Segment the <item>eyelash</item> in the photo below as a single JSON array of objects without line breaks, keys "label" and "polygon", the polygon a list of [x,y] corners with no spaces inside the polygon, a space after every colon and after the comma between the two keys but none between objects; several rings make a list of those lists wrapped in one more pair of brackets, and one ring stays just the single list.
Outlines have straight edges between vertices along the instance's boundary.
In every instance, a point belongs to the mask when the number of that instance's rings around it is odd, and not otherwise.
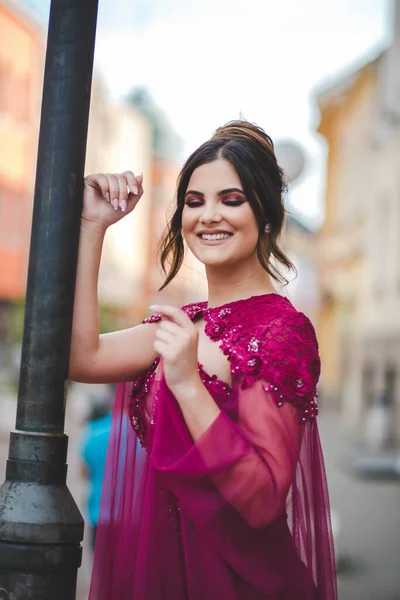
[{"label": "eyelash", "polygon": [[[234,200],[230,201],[225,201],[223,202],[225,205],[234,207],[239,206],[245,202],[245,200]],[[201,201],[187,201],[185,204],[190,207],[193,208],[199,207],[204,203]]]}]

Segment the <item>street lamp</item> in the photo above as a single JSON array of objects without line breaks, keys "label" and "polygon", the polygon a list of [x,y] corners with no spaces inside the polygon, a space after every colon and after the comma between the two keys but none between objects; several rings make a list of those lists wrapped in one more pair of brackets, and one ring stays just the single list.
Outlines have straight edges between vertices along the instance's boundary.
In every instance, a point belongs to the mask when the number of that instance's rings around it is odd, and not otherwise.
[{"label": "street lamp", "polygon": [[32,600],[71,600],[75,599],[77,570],[81,563],[83,519],[66,485],[67,437],[64,433],[65,402],[70,346],[74,292],[83,188],[83,179],[98,0],[52,0],[48,34],[29,264],[16,425],[15,430],[11,432],[5,482],[0,489],[0,594],[5,598],[28,598]]}]

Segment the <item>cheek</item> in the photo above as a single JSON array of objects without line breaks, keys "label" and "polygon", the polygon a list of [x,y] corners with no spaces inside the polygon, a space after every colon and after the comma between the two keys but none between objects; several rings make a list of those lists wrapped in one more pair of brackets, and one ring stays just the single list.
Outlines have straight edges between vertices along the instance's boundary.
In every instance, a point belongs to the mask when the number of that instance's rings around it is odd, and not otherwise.
[{"label": "cheek", "polygon": [[184,209],[182,213],[182,231],[183,235],[189,230],[190,226],[190,220],[188,216],[187,211]]},{"label": "cheek", "polygon": [[191,234],[196,226],[198,219],[194,214],[195,211],[191,212],[186,209],[184,209],[182,213],[182,234],[185,239]]},{"label": "cheek", "polygon": [[237,215],[235,220],[236,222],[235,224],[239,232],[251,243],[258,240],[259,232],[259,228],[257,222],[253,213],[247,206],[245,210]]}]

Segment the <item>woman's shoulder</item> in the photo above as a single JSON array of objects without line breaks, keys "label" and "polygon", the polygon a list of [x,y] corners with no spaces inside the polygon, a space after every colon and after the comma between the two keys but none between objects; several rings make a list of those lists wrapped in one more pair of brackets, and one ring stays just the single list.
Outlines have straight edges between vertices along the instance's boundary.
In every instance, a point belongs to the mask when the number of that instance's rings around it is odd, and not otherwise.
[{"label": "woman's shoulder", "polygon": [[248,387],[261,378],[273,384],[289,397],[306,389],[312,398],[320,372],[320,362],[316,337],[314,328],[309,318],[293,306],[290,301],[281,296],[271,295],[267,297],[257,297],[246,303],[242,303],[237,309],[219,320],[213,320],[211,325],[217,333],[215,337],[222,339],[221,347],[231,362],[232,375],[241,378],[243,387]]},{"label": "woman's shoulder", "polygon": [[315,329],[310,319],[304,313],[300,311],[285,297],[276,295],[271,310],[259,311],[258,318],[259,327],[270,332],[268,337],[273,338],[275,334],[278,339],[284,340],[288,338],[300,340],[308,340],[313,343],[317,344]]},{"label": "woman's shoulder", "polygon": [[282,362],[286,364],[304,362],[319,364],[319,349],[315,329],[310,319],[302,312],[295,308],[287,298],[276,295],[271,304],[264,304],[264,312],[262,302],[260,302],[259,309],[253,317],[249,319],[247,326],[250,332],[254,332],[254,336],[260,340],[260,349],[265,358],[269,357],[268,362],[276,364]]}]

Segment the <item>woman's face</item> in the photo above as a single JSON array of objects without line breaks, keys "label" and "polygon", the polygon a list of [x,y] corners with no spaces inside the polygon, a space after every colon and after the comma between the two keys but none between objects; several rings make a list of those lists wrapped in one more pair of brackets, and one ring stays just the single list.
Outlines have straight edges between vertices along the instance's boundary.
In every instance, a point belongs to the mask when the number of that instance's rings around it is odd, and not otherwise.
[{"label": "woman's face", "polygon": [[233,165],[225,159],[218,159],[212,162],[202,165],[193,172],[188,185],[182,217],[182,233],[189,248],[200,261],[207,266],[225,266],[249,260],[255,258],[259,231],[258,225],[252,209],[243,192],[240,179]]}]

